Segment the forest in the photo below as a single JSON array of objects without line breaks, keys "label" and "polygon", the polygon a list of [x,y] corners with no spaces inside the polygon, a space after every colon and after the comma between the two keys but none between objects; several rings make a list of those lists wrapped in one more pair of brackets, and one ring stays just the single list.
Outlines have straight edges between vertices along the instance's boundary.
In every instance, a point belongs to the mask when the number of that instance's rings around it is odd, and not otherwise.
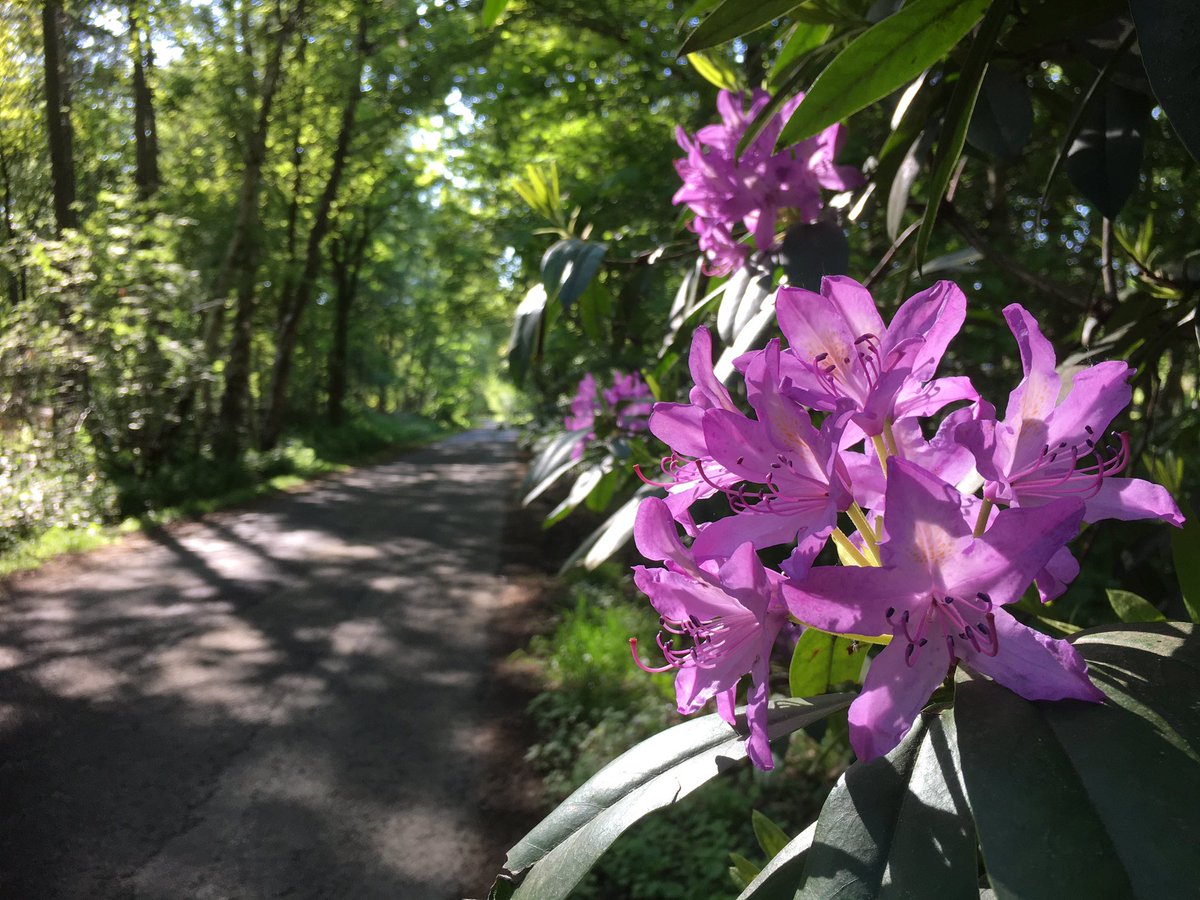
[{"label": "forest", "polygon": [[1181,0],[8,0],[0,19],[0,575],[133,531],[220,508],[459,433],[515,428],[529,467],[519,495],[546,533],[566,542],[549,615],[517,657],[539,673],[525,757],[544,785],[544,819],[510,850],[491,897],[1191,897],[1200,791],[1200,659],[1192,624],[1200,620],[1200,323],[1200,78],[1200,8]]}]

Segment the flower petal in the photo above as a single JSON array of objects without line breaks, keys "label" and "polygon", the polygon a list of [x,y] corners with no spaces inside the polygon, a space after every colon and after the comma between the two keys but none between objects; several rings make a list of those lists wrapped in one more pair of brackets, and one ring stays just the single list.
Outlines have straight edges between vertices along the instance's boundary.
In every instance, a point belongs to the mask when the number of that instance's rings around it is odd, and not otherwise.
[{"label": "flower petal", "polygon": [[1131,402],[1132,390],[1128,380],[1134,371],[1122,361],[1106,361],[1078,372],[1075,376],[1069,393],[1053,411],[1045,417],[1047,429],[1046,443],[1053,445],[1063,441],[1070,445],[1080,443],[1093,432],[1098,440],[1105,432],[1112,421]]},{"label": "flower petal", "polygon": [[885,498],[885,527],[890,538],[882,548],[882,558],[885,566],[896,566],[906,572],[935,572],[953,560],[971,541],[971,528],[964,519],[962,495],[953,487],[915,463],[893,457],[888,461],[888,480]]},{"label": "flower petal", "polygon": [[649,497],[641,501],[637,511],[634,528],[634,540],[639,552],[648,559],[659,561],[671,561],[681,569],[699,574],[690,554],[680,541],[675,520],[666,503],[658,497]]},{"label": "flower petal", "polygon": [[1073,580],[1078,576],[1080,569],[1079,563],[1067,547],[1062,547],[1036,576],[1036,583],[1041,601],[1047,603],[1061,596]]},{"label": "flower petal", "polygon": [[1092,522],[1104,519],[1135,520],[1154,518],[1160,519],[1178,527],[1182,526],[1184,519],[1176,503],[1165,488],[1155,483],[1140,479],[1126,478],[1108,478],[1103,481],[1097,494],[1086,501],[1085,521]]},{"label": "flower petal", "polygon": [[1024,626],[1002,610],[995,612],[994,626],[998,640],[998,652],[992,657],[971,651],[963,661],[971,668],[1007,687],[1029,700],[1050,700],[1071,699],[1102,701],[1105,695],[1090,682],[1085,661],[1074,647],[1064,640],[1054,639]]},{"label": "flower petal", "polygon": [[949,343],[960,330],[966,316],[966,297],[953,282],[939,281],[934,286],[911,297],[899,308],[888,327],[884,348],[885,354],[904,345],[912,347],[904,352],[913,377],[919,381],[926,381],[932,378]]},{"label": "flower petal", "polygon": [[761,652],[751,671],[752,681],[747,700],[747,722],[750,732],[747,742],[747,753],[752,763],[761,770],[768,771],[774,768],[767,731],[768,721],[767,712],[768,690],[769,656]]},{"label": "flower petal", "polygon": [[884,755],[898,744],[911,727],[930,696],[946,676],[950,665],[950,659],[945,643],[934,640],[911,657],[912,666],[906,663],[906,642],[894,641],[872,660],[862,691],[849,707],[850,742],[857,756],[865,761]]},{"label": "flower petal", "polygon": [[801,622],[831,633],[876,636],[892,631],[885,618],[889,607],[907,608],[928,591],[925,585],[914,588],[898,581],[893,570],[870,567],[824,566],[813,568],[803,580],[785,582],[782,586],[782,594],[790,613]]},{"label": "flower petal", "polygon": [[1019,304],[1011,304],[1002,311],[1018,344],[1024,377],[1021,383],[1010,394],[1005,420],[1015,429],[1019,429],[1021,420],[1040,420],[1049,415],[1057,403],[1060,391],[1060,379],[1055,369],[1056,362],[1053,347],[1041,332],[1035,318]]},{"label": "flower petal", "polygon": [[1015,601],[1062,547],[1075,537],[1082,522],[1083,504],[1077,500],[1062,499],[1034,509],[1012,508],[1001,510],[985,533],[960,552],[944,561],[941,568],[946,593],[952,596],[972,596],[980,592],[987,594],[996,605],[1003,605]]}]

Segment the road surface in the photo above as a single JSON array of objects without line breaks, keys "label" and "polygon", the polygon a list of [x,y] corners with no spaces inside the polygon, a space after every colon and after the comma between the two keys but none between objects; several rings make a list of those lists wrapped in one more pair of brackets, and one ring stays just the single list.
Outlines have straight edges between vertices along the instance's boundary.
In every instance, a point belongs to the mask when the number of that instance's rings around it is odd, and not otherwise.
[{"label": "road surface", "polygon": [[512,434],[471,432],[391,462],[325,479],[300,491],[128,540],[91,554],[59,561],[7,584],[0,599],[0,898],[374,898],[434,900],[483,895],[482,872],[499,865],[493,832],[477,801],[488,748],[478,726],[487,716],[488,624],[514,586],[499,574],[501,535],[520,473]]}]

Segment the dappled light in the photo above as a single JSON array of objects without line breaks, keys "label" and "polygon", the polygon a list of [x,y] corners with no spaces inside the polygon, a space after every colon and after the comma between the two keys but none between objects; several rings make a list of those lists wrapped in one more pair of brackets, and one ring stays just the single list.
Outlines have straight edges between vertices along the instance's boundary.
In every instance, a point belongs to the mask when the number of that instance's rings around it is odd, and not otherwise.
[{"label": "dappled light", "polygon": [[1200,391],[1199,4],[1178,0],[5,0],[0,18],[0,898],[402,898],[406,900],[737,900],[1170,898],[1195,896],[1200,814]]}]

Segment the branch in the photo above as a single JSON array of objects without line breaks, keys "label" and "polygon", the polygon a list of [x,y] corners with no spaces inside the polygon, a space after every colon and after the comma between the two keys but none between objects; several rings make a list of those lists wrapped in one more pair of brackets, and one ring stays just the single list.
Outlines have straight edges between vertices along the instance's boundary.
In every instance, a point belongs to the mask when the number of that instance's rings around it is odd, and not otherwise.
[{"label": "branch", "polygon": [[963,218],[951,204],[944,204],[941,213],[944,220],[948,223],[973,247],[995,266],[1041,293],[1069,303],[1083,309],[1088,308],[1088,298],[1066,286],[1028,270],[1014,259],[996,248],[989,242],[986,236]]}]

